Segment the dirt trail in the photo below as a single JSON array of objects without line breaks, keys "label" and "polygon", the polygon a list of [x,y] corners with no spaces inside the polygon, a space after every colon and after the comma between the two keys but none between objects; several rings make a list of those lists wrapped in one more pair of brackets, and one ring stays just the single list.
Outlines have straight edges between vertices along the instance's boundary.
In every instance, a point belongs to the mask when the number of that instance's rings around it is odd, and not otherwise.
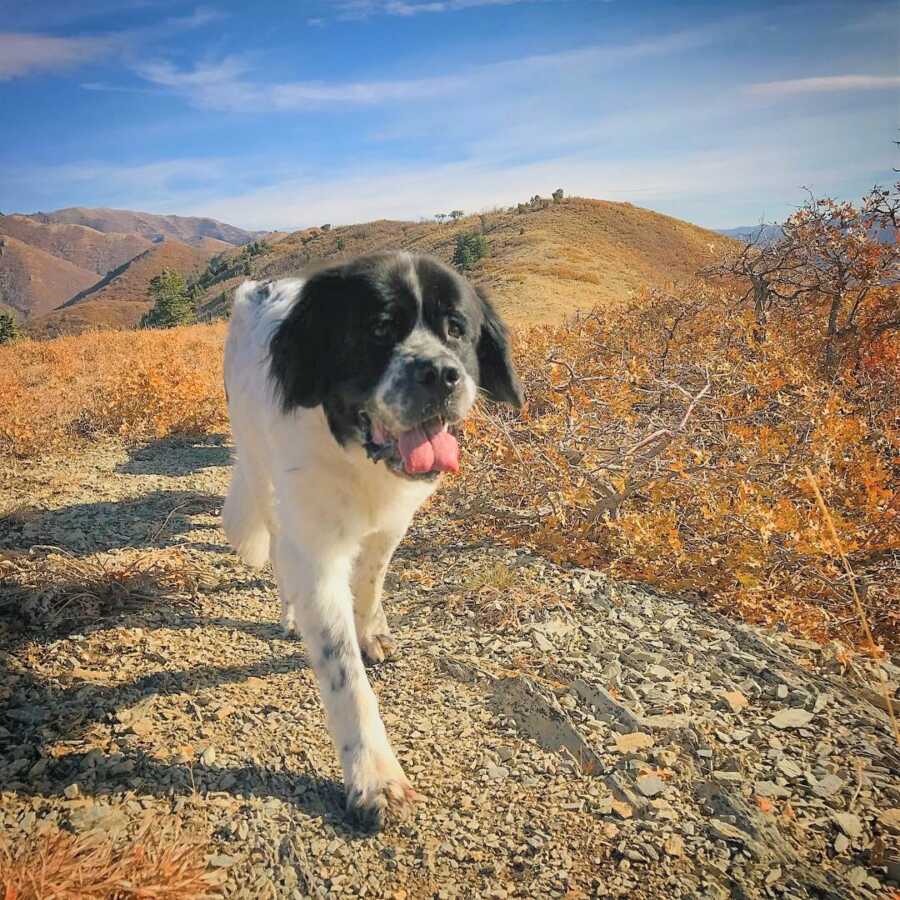
[{"label": "dirt trail", "polygon": [[345,823],[340,775],[302,645],[281,638],[272,579],[242,566],[225,544],[216,519],[227,480],[226,444],[165,441],[130,452],[113,445],[70,460],[6,468],[0,492],[12,515],[0,521],[0,551],[26,551],[34,545],[55,545],[87,559],[130,546],[188,560],[204,579],[195,596],[177,592],[94,622],[46,627],[38,594],[57,577],[48,561],[43,585],[27,600],[33,624],[0,617],[0,832],[15,842],[54,823],[123,839],[150,811],[168,815],[210,839],[210,866],[223,869],[228,897],[372,896],[377,897],[860,897],[887,896],[900,874],[900,758],[885,714],[869,702],[872,672],[845,670],[831,649],[750,628],[647,589],[611,583],[599,572],[563,570],[528,554],[451,541],[442,525],[440,496],[414,525],[389,574],[388,616],[402,649],[398,661],[369,670],[399,759],[426,801],[412,818],[376,836],[355,833]]}]

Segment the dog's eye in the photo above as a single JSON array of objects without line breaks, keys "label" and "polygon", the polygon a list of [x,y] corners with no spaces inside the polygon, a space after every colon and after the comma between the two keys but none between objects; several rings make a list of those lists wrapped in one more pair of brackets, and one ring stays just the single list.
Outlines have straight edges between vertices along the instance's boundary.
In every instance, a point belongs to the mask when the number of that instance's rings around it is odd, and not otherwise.
[{"label": "dog's eye", "polygon": [[465,332],[464,324],[455,319],[449,319],[447,325],[447,333],[449,337],[456,339],[462,337]]}]

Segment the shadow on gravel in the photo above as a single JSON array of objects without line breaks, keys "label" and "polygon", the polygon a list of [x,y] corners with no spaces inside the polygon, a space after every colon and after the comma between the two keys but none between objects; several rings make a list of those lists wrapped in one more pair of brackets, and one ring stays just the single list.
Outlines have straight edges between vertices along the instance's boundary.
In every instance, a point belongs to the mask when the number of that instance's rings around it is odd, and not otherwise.
[{"label": "shadow on gravel", "polygon": [[[32,768],[42,759],[41,746],[60,741],[77,743],[96,722],[117,723],[123,732],[145,728],[148,711],[158,697],[193,693],[204,688],[306,669],[308,664],[301,651],[247,665],[235,666],[197,666],[187,670],[154,672],[121,686],[96,685],[81,680],[69,687],[41,680],[20,667],[4,672],[4,682],[12,689],[9,697],[0,707],[0,770],[4,770],[4,791],[30,797],[62,797],[69,785],[77,783],[80,795],[98,797],[135,790],[161,797],[188,796],[215,791],[238,798],[276,798],[312,816],[326,819],[350,837],[364,835],[345,820],[343,785],[314,771],[298,772],[284,768],[277,770],[254,764],[232,768],[175,761],[168,763],[149,756],[139,747],[120,746],[118,753],[72,752],[57,757],[36,771]],[[184,626],[211,624],[241,628],[267,639],[277,631],[277,625],[226,619],[197,619]],[[10,650],[9,633],[2,636],[3,651]]]},{"label": "shadow on gravel", "polygon": [[[0,547],[11,549],[25,549],[37,545],[53,545],[75,553],[92,553],[128,547],[165,547],[176,543],[187,548],[194,545],[177,540],[180,535],[196,528],[189,517],[198,514],[217,515],[223,501],[221,495],[185,490],[156,490],[136,498],[75,504],[55,510],[35,512],[13,526],[5,528],[0,540]],[[204,550],[212,548],[208,541],[203,541]],[[224,542],[221,546],[215,545],[219,551],[226,549]]]},{"label": "shadow on gravel", "polygon": [[217,434],[195,439],[180,436],[163,438],[130,450],[128,461],[118,465],[115,471],[120,474],[146,475],[183,476],[208,468],[228,466],[231,462],[231,453],[227,436],[223,434]]}]

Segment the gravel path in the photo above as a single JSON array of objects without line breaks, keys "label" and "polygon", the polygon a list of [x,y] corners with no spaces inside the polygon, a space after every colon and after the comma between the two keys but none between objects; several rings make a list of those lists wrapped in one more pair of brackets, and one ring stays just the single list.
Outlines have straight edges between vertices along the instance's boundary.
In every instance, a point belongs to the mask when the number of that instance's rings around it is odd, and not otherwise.
[{"label": "gravel path", "polygon": [[[900,882],[900,755],[873,690],[877,673],[829,648],[748,627],[645,588],[611,583],[599,572],[564,570],[527,554],[458,542],[442,523],[440,495],[416,523],[391,569],[388,615],[402,650],[399,660],[370,670],[391,738],[408,776],[427,799],[412,818],[376,836],[355,833],[345,824],[340,776],[302,644],[281,639],[272,579],[242,566],[226,545],[216,520],[227,478],[228,448],[214,441],[192,444],[163,441],[131,453],[112,445],[68,461],[6,467],[0,493],[15,512],[0,523],[0,551],[52,544],[91,559],[128,546],[182,555],[204,575],[196,596],[173,594],[108,617],[48,628],[36,600],[30,626],[0,618],[0,832],[15,841],[55,824],[119,840],[153,812],[171,816],[211,841],[210,866],[223,870],[225,896],[247,898],[324,896],[421,897],[885,897]],[[900,670],[885,662],[885,675],[896,684]]]}]

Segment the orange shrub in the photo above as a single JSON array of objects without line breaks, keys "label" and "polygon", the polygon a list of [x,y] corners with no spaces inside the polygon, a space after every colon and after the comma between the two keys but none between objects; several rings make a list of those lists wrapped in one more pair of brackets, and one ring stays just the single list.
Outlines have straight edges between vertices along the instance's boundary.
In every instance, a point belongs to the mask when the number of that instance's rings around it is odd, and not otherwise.
[{"label": "orange shrub", "polygon": [[[816,637],[860,637],[848,585],[803,473],[808,465],[815,473],[857,575],[876,635],[898,647],[898,522],[898,353],[896,332],[877,330],[852,367],[829,380],[822,377],[820,361],[827,336],[819,326],[815,304],[804,303],[773,311],[761,342],[755,316],[726,291],[700,283],[669,293],[656,291],[555,327],[537,327],[519,336],[517,356],[529,404],[522,415],[484,409],[468,423],[463,476],[448,483],[450,507],[459,511],[459,527],[514,545],[524,545],[559,562],[605,567],[616,576],[652,581],[664,588],[691,592],[752,620],[782,623]],[[134,441],[176,433],[195,434],[227,427],[220,367],[224,324],[158,331],[98,333],[40,343],[25,341],[0,349],[0,451],[25,456],[106,435]],[[898,287],[871,291],[875,311],[897,302]],[[865,307],[857,313],[863,334],[869,316]]]},{"label": "orange shrub", "polygon": [[64,450],[80,439],[102,436],[118,436],[128,440],[148,439],[174,433],[197,434],[224,428],[227,422],[222,375],[222,347],[224,324],[212,326],[192,326],[167,330],[101,331],[47,341],[24,340],[0,348],[0,451],[23,457],[47,450]]},{"label": "orange shrub", "polygon": [[807,465],[816,473],[843,543],[859,575],[875,630],[888,644],[898,645],[898,494],[896,488],[898,369],[881,364],[895,350],[878,349],[872,362],[827,382],[820,375],[822,340],[800,307],[783,312],[769,342],[754,339],[754,318],[721,292],[699,283],[676,293],[653,292],[613,312],[605,308],[556,328],[533,329],[519,341],[519,357],[529,400],[529,412],[519,420],[503,413],[487,431],[478,421],[467,426],[469,458],[455,491],[468,528],[474,522],[510,544],[526,545],[561,562],[607,567],[612,573],[698,594],[754,620],[783,622],[819,637],[859,636],[849,587],[803,474]]}]

